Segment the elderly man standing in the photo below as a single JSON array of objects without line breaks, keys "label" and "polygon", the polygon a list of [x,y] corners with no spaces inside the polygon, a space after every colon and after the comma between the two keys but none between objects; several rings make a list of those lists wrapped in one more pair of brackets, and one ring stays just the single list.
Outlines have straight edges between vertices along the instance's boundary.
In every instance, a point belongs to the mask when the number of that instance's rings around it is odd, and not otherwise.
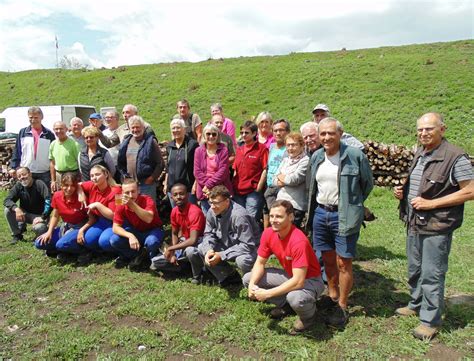
[{"label": "elderly man standing", "polygon": [[[204,265],[218,281],[221,288],[234,284],[241,284],[241,277],[227,261],[234,261],[239,269],[244,273],[251,271],[257,255],[256,251],[258,247],[260,236],[260,232],[255,220],[243,207],[230,199],[231,194],[225,186],[219,184],[209,192],[209,202],[211,208],[206,217],[206,224],[202,243],[197,247],[191,248],[187,251],[193,270],[200,270]],[[200,278],[194,277],[192,282],[197,283],[201,282]]]},{"label": "elderly man standing", "polygon": [[364,216],[364,209],[363,204],[373,187],[373,177],[367,157],[359,149],[348,146],[341,142],[343,131],[341,123],[333,118],[325,118],[319,124],[319,135],[323,148],[316,151],[311,158],[310,168],[307,173],[309,177],[309,198],[308,225],[312,225],[314,249],[321,251],[328,282],[328,293],[327,306],[335,310],[327,320],[330,325],[337,326],[344,326],[347,322],[349,316],[348,309],[348,297],[353,285],[352,260],[356,253],[356,245]]},{"label": "elderly man standing", "polygon": [[127,120],[129,125],[131,134],[126,136],[120,147],[118,158],[118,168],[123,178],[132,178],[138,181],[140,194],[145,194],[151,196],[156,203],[156,196],[157,180],[163,170],[164,164],[158,143],[154,135],[149,132],[145,132],[145,121],[139,116],[133,116]]},{"label": "elderly man standing", "polygon": [[50,145],[55,139],[53,132],[42,125],[43,114],[41,108],[34,106],[28,109],[28,117],[30,122],[30,126],[21,129],[17,137],[14,151],[11,160],[9,173],[11,177],[16,177],[16,169],[20,167],[28,167],[34,179],[42,179],[48,187],[51,181],[50,174],[50,167],[48,154]]},{"label": "elderly man standing", "polygon": [[322,147],[319,139],[318,130],[318,124],[314,122],[307,122],[300,126],[300,133],[302,134],[305,144],[305,150],[307,155],[311,158],[312,154],[318,149]]},{"label": "elderly man standing", "polygon": [[[51,211],[51,196],[47,185],[41,180],[37,179],[33,179],[31,172],[27,167],[21,167],[17,169],[18,181],[9,192],[4,201],[4,212],[13,236],[11,243],[13,244],[24,239],[22,235],[26,230],[26,224],[32,224],[32,228],[36,235],[36,237],[48,231],[47,220]],[[16,204],[19,200],[19,205]]]},{"label": "elderly man standing", "polygon": [[81,148],[86,146],[85,141],[85,140],[82,134],[82,130],[84,126],[82,119],[78,117],[72,117],[70,121],[70,131],[68,132],[68,136],[79,144]]},{"label": "elderly man standing", "polygon": [[49,151],[51,183],[51,192],[55,192],[60,189],[61,179],[61,175],[67,172],[71,172],[79,176],[79,171],[78,158],[80,151],[80,147],[78,143],[67,135],[67,125],[63,122],[54,122],[53,129],[57,139],[51,143]]},{"label": "elderly man standing", "polygon": [[[119,127],[119,113],[116,111],[110,111],[106,113],[104,119],[105,121],[106,129],[102,132],[105,137],[111,138]],[[115,165],[117,165],[118,154],[120,146],[119,144],[115,145],[115,146],[108,148],[108,150],[113,160]]]},{"label": "elderly man standing", "polygon": [[400,216],[408,228],[406,248],[408,263],[408,281],[411,299],[408,305],[396,310],[396,314],[402,316],[419,315],[420,325],[413,330],[414,337],[425,340],[430,340],[436,335],[441,324],[444,300],[445,277],[448,267],[448,259],[454,230],[461,226],[463,219],[464,202],[474,199],[474,179],[472,167],[464,151],[448,142],[444,137],[446,128],[442,116],[437,113],[427,113],[417,120],[418,139],[422,146],[416,153],[409,173],[408,180],[403,187],[396,187],[394,191],[396,198],[400,199]]},{"label": "elderly man standing", "polygon": [[201,141],[203,125],[201,120],[198,114],[190,112],[190,104],[185,98],[177,102],[177,108],[178,114],[173,115],[173,119],[184,119],[186,126],[186,134],[199,142]]}]

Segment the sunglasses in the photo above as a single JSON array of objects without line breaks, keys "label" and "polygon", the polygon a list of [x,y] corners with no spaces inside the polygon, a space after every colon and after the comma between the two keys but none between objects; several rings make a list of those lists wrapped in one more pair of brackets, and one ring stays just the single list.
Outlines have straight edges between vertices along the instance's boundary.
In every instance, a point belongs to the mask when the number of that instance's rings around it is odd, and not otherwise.
[{"label": "sunglasses", "polygon": [[241,131],[240,134],[243,135],[247,135],[252,133],[249,131]]},{"label": "sunglasses", "polygon": [[210,136],[214,137],[217,137],[217,133],[206,133],[207,138],[208,137],[212,137]]}]

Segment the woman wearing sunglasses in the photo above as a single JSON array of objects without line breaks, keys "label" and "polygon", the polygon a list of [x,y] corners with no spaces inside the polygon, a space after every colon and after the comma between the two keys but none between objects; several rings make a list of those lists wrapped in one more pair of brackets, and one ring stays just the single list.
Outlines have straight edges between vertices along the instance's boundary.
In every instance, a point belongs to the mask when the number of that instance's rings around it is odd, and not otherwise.
[{"label": "woman wearing sunglasses", "polygon": [[208,200],[208,195],[211,189],[218,185],[224,185],[232,193],[233,191],[230,179],[229,166],[229,154],[226,146],[221,141],[219,130],[214,124],[208,123],[203,130],[203,143],[200,147],[196,149],[194,159],[194,174],[196,181],[196,198],[200,201],[202,210],[206,214],[210,207]]}]

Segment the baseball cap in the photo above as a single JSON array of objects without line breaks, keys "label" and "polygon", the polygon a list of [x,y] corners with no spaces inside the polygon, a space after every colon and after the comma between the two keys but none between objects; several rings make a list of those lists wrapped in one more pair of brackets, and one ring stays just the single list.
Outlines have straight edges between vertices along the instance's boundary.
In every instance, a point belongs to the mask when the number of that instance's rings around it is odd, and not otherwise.
[{"label": "baseball cap", "polygon": [[322,110],[328,113],[330,112],[328,106],[324,104],[317,104],[314,108],[312,112],[314,113],[317,110]]},{"label": "baseball cap", "polygon": [[98,113],[93,113],[89,115],[89,119],[102,119],[102,116]]}]

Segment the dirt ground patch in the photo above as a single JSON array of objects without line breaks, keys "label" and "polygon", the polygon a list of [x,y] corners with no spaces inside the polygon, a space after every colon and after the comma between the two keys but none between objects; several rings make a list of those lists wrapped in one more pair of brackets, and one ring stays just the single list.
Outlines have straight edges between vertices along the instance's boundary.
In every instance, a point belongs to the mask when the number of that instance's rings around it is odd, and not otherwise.
[{"label": "dirt ground patch", "polygon": [[460,360],[467,356],[467,355],[460,353],[454,349],[440,343],[433,344],[433,345],[425,356],[425,358],[434,361],[451,361]]}]

